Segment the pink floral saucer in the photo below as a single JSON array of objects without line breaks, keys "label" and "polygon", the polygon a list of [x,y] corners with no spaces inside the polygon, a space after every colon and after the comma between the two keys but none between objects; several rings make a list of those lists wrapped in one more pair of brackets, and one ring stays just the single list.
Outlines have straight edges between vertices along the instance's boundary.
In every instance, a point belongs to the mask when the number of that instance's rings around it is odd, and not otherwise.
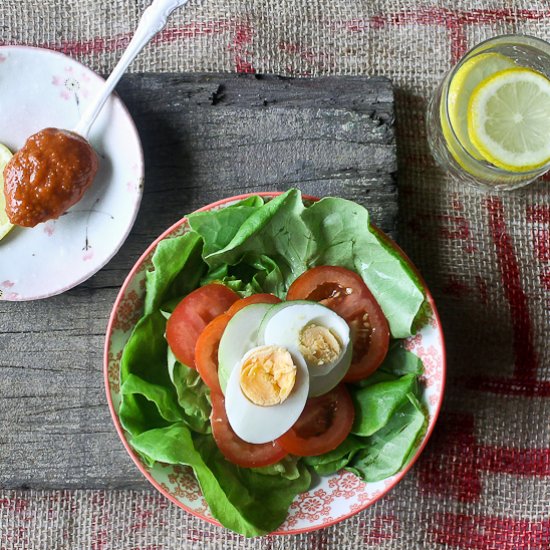
[{"label": "pink floral saucer", "polygon": [[[425,289],[430,306],[430,316],[421,330],[406,341],[406,347],[415,353],[423,360],[425,372],[422,378],[424,390],[423,401],[429,415],[429,422],[426,432],[413,457],[403,471],[387,479],[374,483],[366,483],[351,473],[345,471],[320,479],[318,483],[308,491],[298,496],[291,505],[287,519],[275,534],[296,534],[322,528],[341,521],[365,509],[389,491],[402,479],[422,452],[433,430],[443,399],[446,363],[444,342],[440,322],[434,302],[429,290]],[[144,476],[167,498],[190,513],[212,523],[219,525],[212,515],[191,470],[185,467],[157,464],[151,468],[142,462],[132,450],[119,421],[117,412],[120,404],[120,364],[123,348],[128,339],[135,324],[142,315],[146,271],[152,267],[152,257],[157,245],[161,240],[183,234],[189,229],[185,217],[170,228],[151,244],[132,269],[121,289],[112,310],[106,336],[104,360],[104,373],[107,396],[112,417],[120,437],[128,452]],[[250,195],[243,195],[222,200],[201,209],[206,210],[221,208]],[[410,262],[396,245],[388,239],[389,243]],[[260,193],[264,196],[273,196],[279,193]]]},{"label": "pink floral saucer", "polygon": [[[0,300],[30,300],[48,297],[65,291],[88,279],[111,259],[125,240],[134,222],[141,201],[143,182],[143,156],[139,137],[131,117],[120,99],[114,95],[107,103],[92,129],[90,141],[100,158],[100,170],[93,185],[79,202],[57,220],[48,221],[31,229],[16,227],[0,242]],[[104,81],[91,70],[62,54],[48,50],[21,46],[2,46],[0,50],[0,141],[13,151],[19,149],[30,135],[45,127],[74,128],[83,110]]]}]

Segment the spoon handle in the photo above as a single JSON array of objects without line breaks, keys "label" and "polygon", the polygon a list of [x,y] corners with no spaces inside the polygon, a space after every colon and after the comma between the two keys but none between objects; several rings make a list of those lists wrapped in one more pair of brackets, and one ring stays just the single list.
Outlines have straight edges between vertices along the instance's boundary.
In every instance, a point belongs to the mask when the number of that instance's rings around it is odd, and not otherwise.
[{"label": "spoon handle", "polygon": [[125,51],[99,93],[85,110],[74,130],[78,134],[87,139],[90,129],[105,103],[130,64],[152,38],[165,27],[168,18],[174,9],[186,4],[188,0],[154,0],[152,4],[144,11],[134,35]]}]

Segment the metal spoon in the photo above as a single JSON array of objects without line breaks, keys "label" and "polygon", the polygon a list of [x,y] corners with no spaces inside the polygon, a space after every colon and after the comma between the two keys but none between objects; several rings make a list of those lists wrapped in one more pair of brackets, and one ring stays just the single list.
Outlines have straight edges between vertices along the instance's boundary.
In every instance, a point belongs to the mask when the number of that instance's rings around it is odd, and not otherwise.
[{"label": "metal spoon", "polygon": [[186,4],[188,0],[154,0],[152,4],[144,11],[134,35],[118,63],[106,81],[100,92],[93,100],[86,109],[73,131],[86,139],[90,129],[113,90],[128,67],[149,41],[166,26],[169,15],[177,8]]}]

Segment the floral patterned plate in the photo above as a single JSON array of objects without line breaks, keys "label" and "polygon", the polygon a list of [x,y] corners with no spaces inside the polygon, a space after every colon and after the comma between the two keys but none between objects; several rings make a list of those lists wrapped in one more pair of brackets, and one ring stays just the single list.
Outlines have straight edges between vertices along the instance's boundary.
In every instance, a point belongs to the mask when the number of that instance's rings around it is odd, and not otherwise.
[{"label": "floral patterned plate", "polygon": [[[42,223],[31,229],[16,227],[0,242],[0,300],[32,300],[58,294],[84,281],[106,264],[119,249],[132,227],[141,201],[143,174],[143,157],[140,140],[130,115],[119,98],[113,95],[108,101],[92,129],[90,141],[100,158],[100,169],[94,183],[81,200],[58,219]],[[13,151],[19,149],[30,135],[45,127],[74,128],[83,110],[104,81],[88,68],[62,54],[45,49],[17,46],[2,46],[0,50],[0,141]]]},{"label": "floral patterned plate", "polygon": [[[276,534],[296,534],[326,527],[343,520],[365,509],[385,494],[401,480],[421,453],[432,432],[442,403],[446,368],[444,342],[440,322],[434,302],[429,292],[425,288],[430,307],[430,316],[423,328],[406,342],[406,348],[414,352],[424,361],[425,371],[423,376],[424,402],[429,414],[428,428],[413,458],[403,471],[385,480],[374,483],[365,483],[352,473],[344,472],[321,478],[317,484],[308,491],[298,496],[290,506],[288,517]],[[106,336],[104,363],[104,375],[108,402],[116,428],[128,452],[144,476],[166,497],[185,510],[214,524],[220,525],[212,516],[190,468],[157,464],[151,468],[142,463],[128,444],[125,433],[120,424],[117,413],[120,403],[120,362],[123,348],[129,337],[133,327],[142,314],[146,271],[152,267],[152,256],[157,245],[162,240],[182,234],[189,230],[185,217],[170,228],[151,244],[130,272],[121,289],[112,310]],[[250,195],[225,199],[205,207],[201,211],[220,208]],[[279,193],[259,193],[265,197],[275,196]],[[402,251],[391,241],[389,242],[405,257]],[[303,198],[317,200],[310,197]]]}]

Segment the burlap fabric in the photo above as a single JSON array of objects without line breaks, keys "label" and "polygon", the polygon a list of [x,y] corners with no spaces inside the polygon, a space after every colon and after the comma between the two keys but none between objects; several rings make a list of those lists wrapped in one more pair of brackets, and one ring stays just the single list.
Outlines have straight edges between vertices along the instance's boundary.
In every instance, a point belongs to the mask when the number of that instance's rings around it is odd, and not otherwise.
[{"label": "burlap fabric", "polygon": [[[428,152],[423,120],[427,96],[445,72],[469,47],[490,36],[514,32],[526,33],[550,40],[550,5],[549,1],[493,0],[484,1],[354,0],[191,0],[187,8],[174,16],[167,28],[131,67],[135,71],[252,71],[294,75],[345,74],[378,74],[390,77],[396,85],[400,200],[401,244],[421,269],[438,302],[447,336],[449,373],[447,396],[438,427],[425,453],[404,481],[382,500],[360,515],[325,530],[293,537],[268,537],[251,541],[205,523],[176,508],[155,492],[51,491],[0,491],[0,549],[73,549],[272,548],[298,549],[377,548],[550,549],[550,367],[548,344],[550,333],[550,185],[544,181],[510,194],[486,194],[456,184],[438,170]],[[63,51],[101,72],[108,72],[117,60],[147,0],[2,0],[0,7],[0,42],[39,45]]]}]

